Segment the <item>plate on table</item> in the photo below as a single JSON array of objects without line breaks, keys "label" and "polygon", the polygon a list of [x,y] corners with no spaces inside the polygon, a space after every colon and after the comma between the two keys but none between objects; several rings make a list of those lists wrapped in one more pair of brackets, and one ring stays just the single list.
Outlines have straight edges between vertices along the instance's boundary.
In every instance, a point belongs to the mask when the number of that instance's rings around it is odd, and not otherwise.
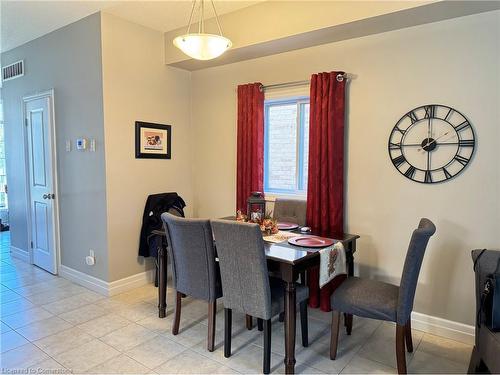
[{"label": "plate on table", "polygon": [[296,229],[298,228],[298,224],[289,222],[278,222],[277,225],[278,229],[281,230],[291,230]]},{"label": "plate on table", "polygon": [[330,246],[334,244],[334,240],[333,239],[316,236],[299,236],[291,238],[288,241],[290,244],[302,247],[317,248],[325,247]]}]

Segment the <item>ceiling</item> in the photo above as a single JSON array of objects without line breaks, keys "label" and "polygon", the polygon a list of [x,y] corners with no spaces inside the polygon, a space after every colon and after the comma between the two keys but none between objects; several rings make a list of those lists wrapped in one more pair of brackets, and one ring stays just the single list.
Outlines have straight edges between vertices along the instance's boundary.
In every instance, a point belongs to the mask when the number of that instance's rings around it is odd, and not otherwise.
[{"label": "ceiling", "polygon": [[[148,1],[37,1],[14,0],[0,0],[0,51],[4,52],[76,21],[98,11],[104,11],[138,24],[161,31],[174,30],[187,24],[192,4],[192,0]],[[231,0],[214,0],[218,14],[225,14],[257,3],[264,0],[245,1]],[[211,7],[207,3],[205,14],[209,17],[213,16]]]}]

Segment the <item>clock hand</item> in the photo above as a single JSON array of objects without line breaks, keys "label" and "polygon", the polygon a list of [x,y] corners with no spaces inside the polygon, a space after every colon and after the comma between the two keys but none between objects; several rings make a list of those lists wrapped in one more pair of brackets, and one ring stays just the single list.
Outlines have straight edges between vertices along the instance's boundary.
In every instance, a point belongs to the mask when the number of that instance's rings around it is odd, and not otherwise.
[{"label": "clock hand", "polygon": [[426,145],[418,149],[417,150],[417,151],[421,151],[423,148],[428,146],[432,144],[433,143],[434,143],[445,136],[449,134],[449,131],[446,132],[439,137],[435,139],[429,142],[429,140]]}]

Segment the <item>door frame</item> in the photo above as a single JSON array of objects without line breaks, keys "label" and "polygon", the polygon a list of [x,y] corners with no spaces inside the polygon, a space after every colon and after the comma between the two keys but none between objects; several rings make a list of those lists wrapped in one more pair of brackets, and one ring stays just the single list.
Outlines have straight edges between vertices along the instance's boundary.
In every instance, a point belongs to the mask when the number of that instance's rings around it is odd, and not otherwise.
[{"label": "door frame", "polygon": [[55,117],[55,101],[54,88],[49,90],[38,92],[35,94],[23,96],[22,100],[23,120],[23,138],[24,144],[25,166],[27,209],[28,247],[30,263],[33,264],[33,248],[31,247],[32,237],[32,224],[31,197],[29,165],[29,144],[26,117],[26,103],[30,101],[38,99],[49,98],[48,112],[50,127],[50,136],[52,144],[51,160],[53,192],[57,198],[53,201],[54,218],[53,229],[56,263],[56,274],[59,274],[61,264],[60,247],[60,232],[59,209],[59,198],[60,200],[58,185],[57,160],[57,143]]}]

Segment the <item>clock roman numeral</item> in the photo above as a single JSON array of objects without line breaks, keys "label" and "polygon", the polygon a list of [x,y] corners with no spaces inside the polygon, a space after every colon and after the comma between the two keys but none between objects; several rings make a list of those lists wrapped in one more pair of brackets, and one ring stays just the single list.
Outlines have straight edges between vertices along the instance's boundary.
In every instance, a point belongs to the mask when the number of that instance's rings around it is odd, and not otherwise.
[{"label": "clock roman numeral", "polygon": [[469,127],[470,127],[470,125],[468,121],[467,120],[463,122],[455,127],[456,132],[461,131]]},{"label": "clock roman numeral", "polygon": [[454,159],[455,160],[464,166],[466,166],[469,161],[470,160],[460,155],[456,155]]},{"label": "clock roman numeral", "polygon": [[415,111],[411,111],[406,115],[410,118],[411,124],[413,124],[418,121],[419,121],[419,120],[414,112]]},{"label": "clock roman numeral", "polygon": [[430,171],[428,170],[425,171],[425,175],[424,182],[427,183],[432,183],[432,175]]},{"label": "clock roman numeral", "polygon": [[402,129],[397,126],[394,128],[394,129],[399,132],[403,135],[406,133],[406,129]]},{"label": "clock roman numeral", "polygon": [[410,167],[408,168],[404,174],[407,177],[411,179],[413,179],[416,169],[416,168],[410,165]]},{"label": "clock roman numeral", "polygon": [[453,109],[451,108],[449,108],[449,110],[443,120],[445,121],[449,121],[448,120],[453,112]]},{"label": "clock roman numeral", "polygon": [[474,140],[459,140],[459,147],[474,147]]},{"label": "clock roman numeral", "polygon": [[425,113],[424,118],[428,119],[429,118],[433,118],[435,117],[435,113],[436,107],[437,106],[431,105],[423,107],[425,108]]},{"label": "clock roman numeral", "polygon": [[405,157],[402,155],[399,156],[393,159],[392,160],[395,166],[398,167],[406,161]]},{"label": "clock roman numeral", "polygon": [[452,176],[447,170],[447,169],[443,167],[442,169],[446,179],[450,179]]},{"label": "clock roman numeral", "polygon": [[391,142],[389,146],[389,149],[393,150],[397,150],[401,149],[401,143],[395,144],[397,143],[393,143]]}]

